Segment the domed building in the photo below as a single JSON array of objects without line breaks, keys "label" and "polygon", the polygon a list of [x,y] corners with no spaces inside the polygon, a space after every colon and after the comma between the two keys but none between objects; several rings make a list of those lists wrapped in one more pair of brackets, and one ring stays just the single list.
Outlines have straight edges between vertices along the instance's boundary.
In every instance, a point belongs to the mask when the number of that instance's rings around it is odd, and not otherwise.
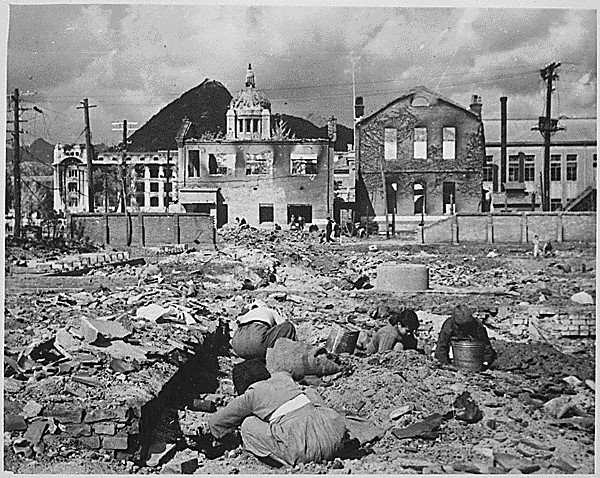
[{"label": "domed building", "polygon": [[[291,139],[282,123],[272,124],[271,103],[264,93],[257,90],[255,76],[252,67],[248,64],[243,88],[232,99],[226,114],[227,128],[225,136],[199,137],[191,121],[185,118],[176,138],[178,149],[178,168],[179,202],[186,212],[214,214],[218,228],[225,223],[235,223],[235,218],[243,218],[251,225],[288,224],[292,218],[301,216],[307,224],[314,223],[323,224],[332,212],[333,190],[333,147],[336,137],[317,139]],[[335,131],[334,119],[329,130]]]},{"label": "domed building", "polygon": [[267,139],[271,138],[271,104],[266,95],[256,89],[255,82],[255,77],[250,64],[249,64],[245,82],[245,87],[241,90],[232,98],[227,115],[227,139]]}]

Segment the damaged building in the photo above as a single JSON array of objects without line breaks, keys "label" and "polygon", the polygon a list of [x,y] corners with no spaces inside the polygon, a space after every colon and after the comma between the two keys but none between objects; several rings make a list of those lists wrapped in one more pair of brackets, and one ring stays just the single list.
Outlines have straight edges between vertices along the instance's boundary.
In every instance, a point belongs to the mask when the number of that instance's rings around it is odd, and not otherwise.
[{"label": "damaged building", "polygon": [[[159,152],[129,153],[125,156],[126,171],[126,207],[131,212],[166,212],[170,200],[176,200],[176,188],[174,184],[176,180],[177,151],[157,151]],[[54,210],[69,213],[89,212],[87,197],[88,191],[88,175],[87,170],[88,150],[84,144],[78,145],[56,144],[54,152],[53,170],[54,178]],[[122,155],[117,152],[106,151],[95,154],[92,162],[94,174],[94,204],[97,212],[113,212],[118,211],[122,188],[119,173],[123,160]]]},{"label": "damaged building", "polygon": [[252,225],[271,223],[288,224],[292,216],[302,216],[307,223],[323,223],[331,211],[333,192],[333,143],[335,139],[335,121],[330,122],[330,138],[316,139],[295,139],[290,133],[284,122],[276,121],[271,112],[271,103],[263,93],[256,89],[254,73],[249,65],[245,81],[245,86],[231,101],[227,115],[227,131],[225,136],[198,134],[192,121],[185,117],[176,139],[179,148],[178,165],[179,202],[186,212],[209,213],[215,215],[218,228],[236,217],[243,218]]},{"label": "damaged building", "polygon": [[359,120],[357,127],[358,160],[356,192],[358,215],[363,218],[373,218],[377,221],[385,221],[385,215],[411,216],[423,214],[432,217],[463,212],[477,212],[481,209],[482,189],[482,175],[485,151],[483,125],[481,118],[482,103],[479,96],[473,95],[469,110],[424,87],[417,87],[371,114]]},{"label": "damaged building", "polygon": [[[490,192],[493,199],[492,209],[514,211],[523,210],[539,210],[541,206],[541,179],[544,163],[544,142],[540,133],[531,129],[536,126],[535,120],[525,119],[507,119],[503,128],[501,120],[484,120],[486,133],[486,161],[484,169],[484,189]],[[596,211],[596,187],[597,159],[596,118],[561,118],[559,124],[562,129],[553,134],[550,152],[550,210],[555,211]],[[501,103],[506,118],[506,98]]]}]

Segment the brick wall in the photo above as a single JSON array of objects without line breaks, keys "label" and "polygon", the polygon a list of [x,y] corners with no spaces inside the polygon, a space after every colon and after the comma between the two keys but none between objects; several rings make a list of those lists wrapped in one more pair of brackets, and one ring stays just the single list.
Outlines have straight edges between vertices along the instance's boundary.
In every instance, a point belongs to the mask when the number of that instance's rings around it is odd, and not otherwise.
[{"label": "brick wall", "polygon": [[594,338],[596,334],[596,325],[595,310],[593,306],[580,306],[565,310],[559,311],[553,309],[535,308],[531,308],[531,315],[529,319],[529,337],[535,339],[588,338]]},{"label": "brick wall", "polygon": [[[167,244],[188,244],[196,247],[200,246],[209,247],[214,246],[214,220],[212,216],[202,214],[186,213],[177,214],[159,213],[139,213],[128,216],[124,214],[74,214],[70,216],[72,234],[76,237],[83,238],[87,237],[92,242],[98,244],[109,244],[114,246],[123,247],[130,245],[153,246]],[[128,219],[131,230],[131,245],[127,241]]]},{"label": "brick wall", "polygon": [[457,216],[458,230],[458,238],[459,242],[488,242],[488,225],[490,221],[488,216],[484,215],[470,215],[468,216]]},{"label": "brick wall", "polygon": [[426,243],[473,242],[517,243],[531,242],[535,234],[539,235],[540,242],[585,241],[591,242],[596,240],[596,212],[562,212],[558,213],[459,214],[455,215],[457,225],[453,228],[451,218],[426,226],[424,234]]},{"label": "brick wall", "polygon": [[596,214],[593,213],[585,215],[581,214],[573,214],[565,213],[562,215],[563,227],[563,240],[568,241],[586,241],[591,235],[595,238],[596,226]]}]

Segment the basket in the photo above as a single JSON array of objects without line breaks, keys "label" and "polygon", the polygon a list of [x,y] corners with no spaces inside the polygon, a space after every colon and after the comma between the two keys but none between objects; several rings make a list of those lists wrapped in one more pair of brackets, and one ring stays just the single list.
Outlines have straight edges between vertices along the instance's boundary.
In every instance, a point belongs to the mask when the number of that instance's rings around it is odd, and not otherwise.
[{"label": "basket", "polygon": [[461,370],[468,371],[480,371],[484,369],[483,360],[486,343],[482,342],[463,341],[452,341],[453,360],[453,364]]}]

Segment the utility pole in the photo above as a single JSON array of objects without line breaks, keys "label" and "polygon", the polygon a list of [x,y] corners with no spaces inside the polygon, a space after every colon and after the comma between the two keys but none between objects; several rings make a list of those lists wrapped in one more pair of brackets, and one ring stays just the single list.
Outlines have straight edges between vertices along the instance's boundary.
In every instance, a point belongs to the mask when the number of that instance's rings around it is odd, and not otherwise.
[{"label": "utility pole", "polygon": [[76,108],[84,110],[85,131],[87,158],[87,168],[88,188],[87,192],[88,198],[88,212],[93,213],[94,211],[94,199],[93,176],[93,161],[94,153],[92,143],[89,114],[89,108],[97,107],[94,105],[90,106],[86,97],[82,102],[81,100],[82,106]]},{"label": "utility pole", "polygon": [[21,168],[20,127],[20,122],[27,122],[24,120],[20,120],[20,111],[26,110],[20,108],[19,101],[19,90],[16,88],[12,97],[14,105],[14,129],[12,133],[14,138],[13,145],[14,154],[13,155],[13,183],[14,205],[14,212],[15,220],[13,233],[15,238],[19,238],[21,234]]},{"label": "utility pole", "polygon": [[127,142],[127,120],[124,118],[123,123],[122,154],[121,169],[120,175],[121,181],[121,206],[122,212],[126,212],[126,185],[125,187],[126,179],[126,164]]},{"label": "utility pole", "polygon": [[166,189],[165,200],[165,211],[168,212],[169,208],[170,201],[171,195],[171,188],[170,190],[171,185],[170,181],[171,177],[170,156],[170,149],[168,149],[167,152],[166,164],[165,173],[165,180],[166,178],[165,185]]},{"label": "utility pole", "polygon": [[554,132],[565,128],[558,127],[558,120],[551,117],[553,80],[558,79],[558,75],[555,71],[562,63],[553,62],[540,71],[541,77],[547,82],[546,99],[546,116],[539,116],[539,123],[537,127],[532,128],[532,130],[539,130],[544,139],[544,156],[542,190],[542,211],[550,211],[550,155],[551,137]]}]

